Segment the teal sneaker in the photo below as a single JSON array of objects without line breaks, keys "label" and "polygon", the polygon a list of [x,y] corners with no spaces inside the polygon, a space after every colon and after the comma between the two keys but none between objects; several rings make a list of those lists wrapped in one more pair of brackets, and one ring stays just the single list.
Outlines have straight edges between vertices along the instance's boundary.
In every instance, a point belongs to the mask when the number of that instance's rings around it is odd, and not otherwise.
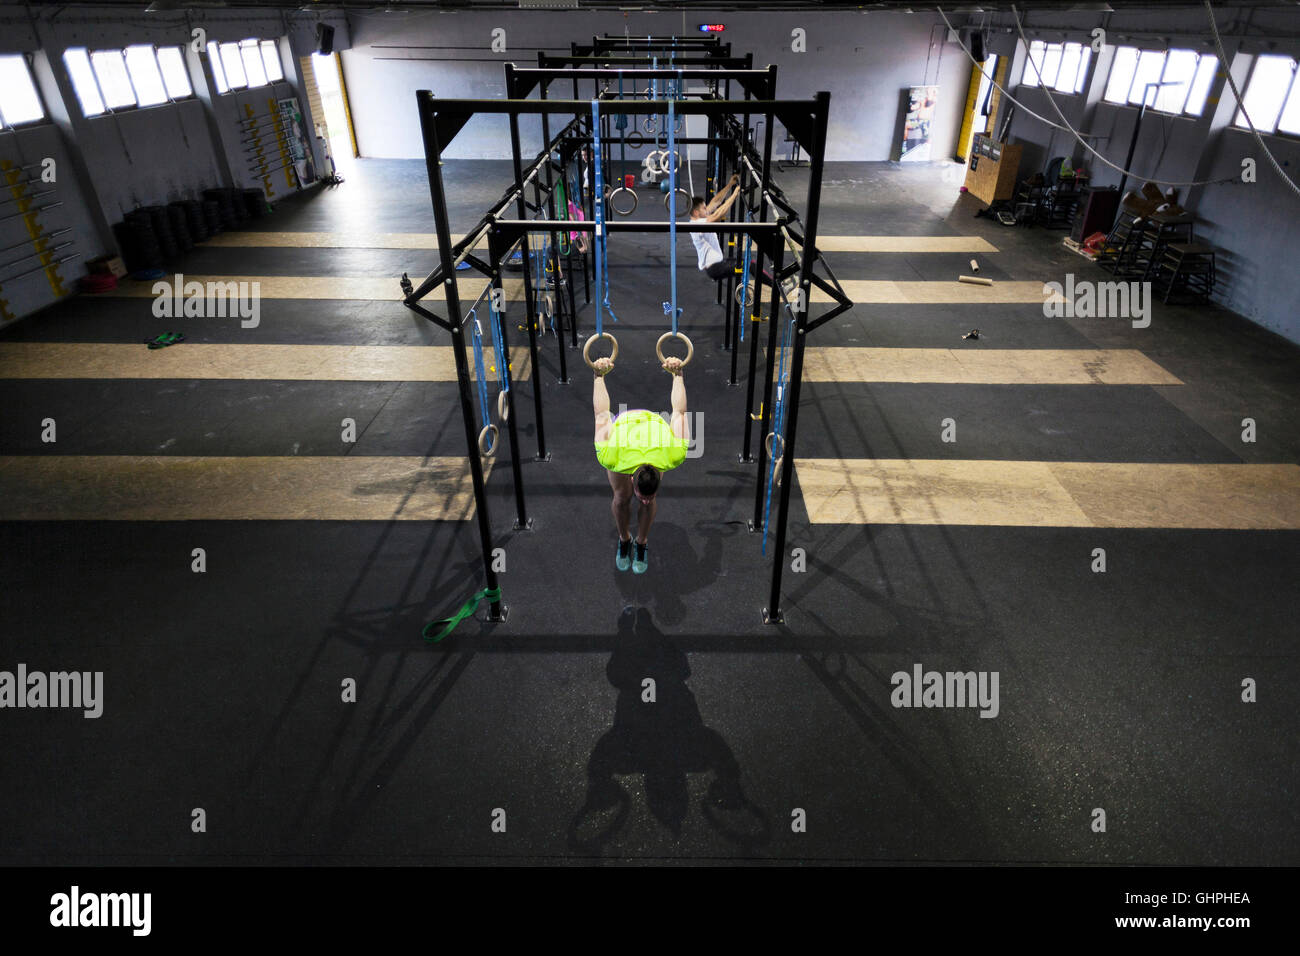
[{"label": "teal sneaker", "polygon": [[632,565],[633,572],[636,574],[644,574],[648,569],[648,545],[638,543],[636,546],[636,555]]},{"label": "teal sneaker", "polygon": [[631,552],[632,541],[619,541],[616,553],[616,568],[620,571],[627,571],[631,565]]}]

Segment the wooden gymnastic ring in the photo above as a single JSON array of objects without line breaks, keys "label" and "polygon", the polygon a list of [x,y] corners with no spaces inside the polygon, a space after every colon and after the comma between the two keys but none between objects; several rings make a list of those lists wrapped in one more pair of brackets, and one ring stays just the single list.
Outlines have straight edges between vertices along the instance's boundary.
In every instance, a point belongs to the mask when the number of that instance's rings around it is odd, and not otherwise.
[{"label": "wooden gymnastic ring", "polygon": [[478,445],[480,452],[483,457],[491,457],[495,454],[499,432],[496,425],[489,423],[483,427],[479,434],[478,441]]},{"label": "wooden gymnastic ring", "polygon": [[784,437],[778,435],[774,432],[769,432],[764,441],[764,447],[769,459],[773,454],[772,447],[773,439],[779,439],[781,443],[782,455],[777,458],[783,457],[784,447]]},{"label": "wooden gymnastic ring", "polygon": [[509,408],[508,391],[502,391],[498,393],[497,407],[499,418],[503,424],[508,420]]},{"label": "wooden gymnastic ring", "polygon": [[[609,203],[611,210],[618,215],[624,216],[628,216],[635,212],[637,208],[639,200],[635,191],[626,187],[619,187],[610,194]],[[626,193],[631,196],[632,201],[630,207],[625,210],[619,208],[615,203],[613,198],[622,193]]]},{"label": "wooden gymnastic ring", "polygon": [[635,128],[626,134],[625,140],[628,147],[636,149],[645,145],[645,139]]},{"label": "wooden gymnastic ring", "polygon": [[666,340],[676,337],[681,339],[686,343],[687,353],[681,364],[682,370],[689,364],[693,357],[693,345],[690,339],[684,333],[678,332],[666,332],[658,339],[655,347],[657,356],[662,365],[667,359],[663,353],[662,347]]},{"label": "wooden gymnastic ring", "polygon": [[658,118],[657,114],[648,114],[642,122],[642,128],[646,134],[651,134],[655,132]]},{"label": "wooden gymnastic ring", "polygon": [[618,355],[618,344],[616,338],[610,333],[602,332],[589,337],[583,348],[583,356],[584,360],[589,367],[595,370],[594,362],[590,356],[590,349],[597,339],[604,337],[609,339],[611,343],[611,353],[609,358],[612,362],[616,360]]},{"label": "wooden gymnastic ring", "polygon": [[659,159],[662,152],[657,149],[653,149],[646,154],[642,161],[643,169],[643,182],[645,170],[653,176],[657,176],[667,172],[659,167]]},{"label": "wooden gymnastic ring", "polygon": [[774,487],[780,487],[783,475],[783,455],[774,461],[773,482]]},{"label": "wooden gymnastic ring", "polygon": [[676,206],[675,200],[677,195],[681,195],[685,197],[686,201],[686,206],[684,211],[689,212],[692,197],[688,191],[680,187],[673,192],[665,195],[664,200],[665,209],[672,215],[676,216],[679,215]]}]

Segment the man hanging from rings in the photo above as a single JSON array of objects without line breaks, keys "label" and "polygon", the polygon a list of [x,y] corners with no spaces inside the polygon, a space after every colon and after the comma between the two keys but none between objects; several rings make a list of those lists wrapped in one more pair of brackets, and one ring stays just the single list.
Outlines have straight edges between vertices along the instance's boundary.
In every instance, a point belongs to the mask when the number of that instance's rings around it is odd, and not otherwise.
[{"label": "man hanging from rings", "polygon": [[[692,232],[691,238],[698,255],[698,268],[712,279],[721,279],[735,271],[736,259],[724,257],[717,234],[711,232]],[[715,223],[723,220],[739,195],[739,175],[733,175],[724,189],[707,202],[701,197],[693,197],[690,214],[692,222],[704,222]]]},{"label": "man hanging from rings", "polygon": [[[671,396],[671,423],[666,422],[660,414],[642,409],[626,411],[614,418],[610,416],[610,400],[603,377],[613,370],[617,347],[611,356],[589,362],[594,371],[593,402],[595,417],[595,447],[598,461],[606,470],[613,493],[611,509],[619,536],[615,565],[620,572],[630,568],[638,575],[648,570],[648,533],[657,513],[657,497],[663,473],[679,466],[685,461],[690,440],[684,370],[691,357],[689,342],[686,359],[660,356],[664,370],[673,376]],[[634,495],[639,503],[634,556],[631,530],[631,501]]]}]

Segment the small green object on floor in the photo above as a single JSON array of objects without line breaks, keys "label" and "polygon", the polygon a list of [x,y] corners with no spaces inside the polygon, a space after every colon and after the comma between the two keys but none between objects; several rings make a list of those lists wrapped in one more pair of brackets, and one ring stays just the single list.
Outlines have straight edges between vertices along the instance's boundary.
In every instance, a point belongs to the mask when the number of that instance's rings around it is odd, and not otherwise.
[{"label": "small green object on floor", "polygon": [[[425,625],[422,633],[426,642],[431,643],[439,642],[451,633],[462,620],[474,614],[481,600],[486,597],[491,602],[496,602],[500,600],[501,588],[485,588],[479,591],[464,604],[454,616],[433,621]],[[435,636],[430,636],[430,630],[442,626],[442,630]]]},{"label": "small green object on floor", "polygon": [[159,335],[152,340],[146,343],[149,349],[153,350],[164,348],[177,343],[184,341],[185,337],[184,333],[170,332],[166,332]]}]

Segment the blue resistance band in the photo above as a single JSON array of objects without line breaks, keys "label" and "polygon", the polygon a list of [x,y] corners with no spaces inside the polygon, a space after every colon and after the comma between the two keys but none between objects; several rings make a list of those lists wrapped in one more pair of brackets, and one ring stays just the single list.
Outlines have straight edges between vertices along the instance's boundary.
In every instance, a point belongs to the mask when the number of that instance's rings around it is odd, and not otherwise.
[{"label": "blue resistance band", "polygon": [[[491,319],[491,333],[496,360],[499,386],[501,392],[505,393],[510,390],[510,381],[508,373],[508,363],[501,324],[504,316],[495,309],[494,297],[490,295],[488,299]],[[486,388],[483,384],[484,400],[486,397]],[[481,365],[481,356],[479,360]]]},{"label": "blue resistance band", "polygon": [[490,411],[487,392],[486,375],[483,353],[483,339],[479,322],[475,309],[470,309],[469,318],[474,324],[473,339],[477,383],[481,410],[481,423],[485,428],[490,422]]},{"label": "blue resistance band", "polygon": [[[749,284],[750,278],[752,243],[752,237],[746,234],[745,249],[743,256],[742,290],[742,304],[740,322],[740,342],[745,342],[745,328],[749,321],[753,305],[750,301],[750,288]],[[747,212],[747,222],[752,218]]]},{"label": "blue resistance band", "polygon": [[775,482],[777,457],[783,458],[785,453],[784,438],[784,426],[786,407],[786,389],[788,385],[788,372],[786,364],[789,341],[794,329],[795,320],[792,315],[782,332],[782,339],[780,347],[780,360],[777,381],[777,396],[773,411],[773,424],[772,433],[779,437],[781,445],[780,457],[770,453],[768,467],[769,472],[765,500],[763,527],[762,554],[766,557],[766,545],[772,494]]}]

